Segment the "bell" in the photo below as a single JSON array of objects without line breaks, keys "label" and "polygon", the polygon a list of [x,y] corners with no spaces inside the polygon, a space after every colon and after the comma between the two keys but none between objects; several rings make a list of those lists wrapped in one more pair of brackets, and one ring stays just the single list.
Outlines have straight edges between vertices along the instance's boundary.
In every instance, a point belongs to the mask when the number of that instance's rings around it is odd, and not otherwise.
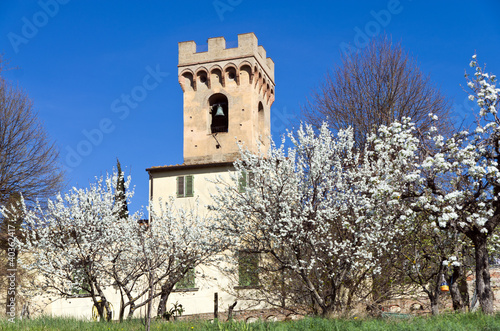
[{"label": "bell", "polygon": [[217,108],[215,116],[224,116],[224,113],[221,105],[219,105],[221,104],[217,105]]}]

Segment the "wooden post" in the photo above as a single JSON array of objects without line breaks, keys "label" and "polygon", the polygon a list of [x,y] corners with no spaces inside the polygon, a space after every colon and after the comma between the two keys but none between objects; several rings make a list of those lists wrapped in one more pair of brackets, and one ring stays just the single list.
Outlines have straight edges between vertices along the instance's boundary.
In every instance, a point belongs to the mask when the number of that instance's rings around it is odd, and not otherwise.
[{"label": "wooden post", "polygon": [[218,294],[216,291],[214,294],[214,319],[218,319]]},{"label": "wooden post", "polygon": [[227,321],[233,320],[232,319],[233,311],[237,303],[237,301],[236,301],[231,305],[229,305],[228,310],[228,314]]}]

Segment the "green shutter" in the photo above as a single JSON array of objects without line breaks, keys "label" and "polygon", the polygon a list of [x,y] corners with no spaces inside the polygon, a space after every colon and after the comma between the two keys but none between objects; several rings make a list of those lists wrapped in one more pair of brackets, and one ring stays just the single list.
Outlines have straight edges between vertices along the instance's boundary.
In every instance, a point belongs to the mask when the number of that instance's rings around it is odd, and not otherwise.
[{"label": "green shutter", "polygon": [[178,178],[177,176],[177,197],[184,197],[184,178],[183,176],[179,176]]},{"label": "green shutter", "polygon": [[185,196],[188,197],[193,197],[194,193],[193,184],[193,176],[191,175],[187,176],[186,175],[186,179]]},{"label": "green shutter", "polygon": [[244,192],[247,185],[247,175],[246,171],[242,171],[239,177],[239,192],[242,193]]},{"label": "green shutter", "polygon": [[195,288],[195,269],[193,268],[189,268],[186,273],[181,280],[180,280],[175,284],[176,289],[188,289]]},{"label": "green shutter", "polygon": [[258,270],[259,264],[259,255],[255,253],[251,253],[239,252],[238,256],[239,282],[239,286],[258,286],[259,284]]},{"label": "green shutter", "polygon": [[250,171],[249,173],[248,171],[247,180],[247,186],[249,187],[253,187],[254,185],[254,173]]}]

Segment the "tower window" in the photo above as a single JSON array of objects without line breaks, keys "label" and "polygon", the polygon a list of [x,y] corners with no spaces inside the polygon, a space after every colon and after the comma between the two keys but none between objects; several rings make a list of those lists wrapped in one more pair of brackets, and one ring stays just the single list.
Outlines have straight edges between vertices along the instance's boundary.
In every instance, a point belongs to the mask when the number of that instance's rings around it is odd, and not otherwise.
[{"label": "tower window", "polygon": [[240,73],[241,83],[243,84],[247,84],[251,83],[252,76],[252,72],[250,66],[248,65],[242,65],[240,69]]},{"label": "tower window", "polygon": [[209,78],[207,72],[204,70],[199,70],[196,75],[197,77],[198,85],[197,83],[198,88],[202,86],[209,87]]},{"label": "tower window", "polygon": [[262,103],[263,102],[259,102],[258,107],[258,129],[261,134],[263,134],[264,124],[264,107]]},{"label": "tower window", "polygon": [[213,95],[209,99],[209,109],[211,121],[210,129],[212,134],[220,132],[228,132],[228,114],[229,116],[228,107],[228,99],[224,94],[218,93]]},{"label": "tower window", "polygon": [[236,79],[236,69],[233,67],[227,67],[225,70],[226,74],[226,78],[227,77],[229,81],[235,81]]}]

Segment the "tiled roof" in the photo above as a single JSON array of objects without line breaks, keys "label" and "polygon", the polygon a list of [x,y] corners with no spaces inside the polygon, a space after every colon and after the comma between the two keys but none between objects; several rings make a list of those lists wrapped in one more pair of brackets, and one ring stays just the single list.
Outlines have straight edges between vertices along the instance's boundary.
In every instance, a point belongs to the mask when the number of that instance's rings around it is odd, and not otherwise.
[{"label": "tiled roof", "polygon": [[153,172],[158,172],[178,170],[196,169],[200,168],[221,167],[229,167],[233,166],[233,162],[215,162],[211,163],[189,164],[182,163],[184,164],[169,165],[161,166],[157,166],[149,168],[145,170],[150,173]]}]

